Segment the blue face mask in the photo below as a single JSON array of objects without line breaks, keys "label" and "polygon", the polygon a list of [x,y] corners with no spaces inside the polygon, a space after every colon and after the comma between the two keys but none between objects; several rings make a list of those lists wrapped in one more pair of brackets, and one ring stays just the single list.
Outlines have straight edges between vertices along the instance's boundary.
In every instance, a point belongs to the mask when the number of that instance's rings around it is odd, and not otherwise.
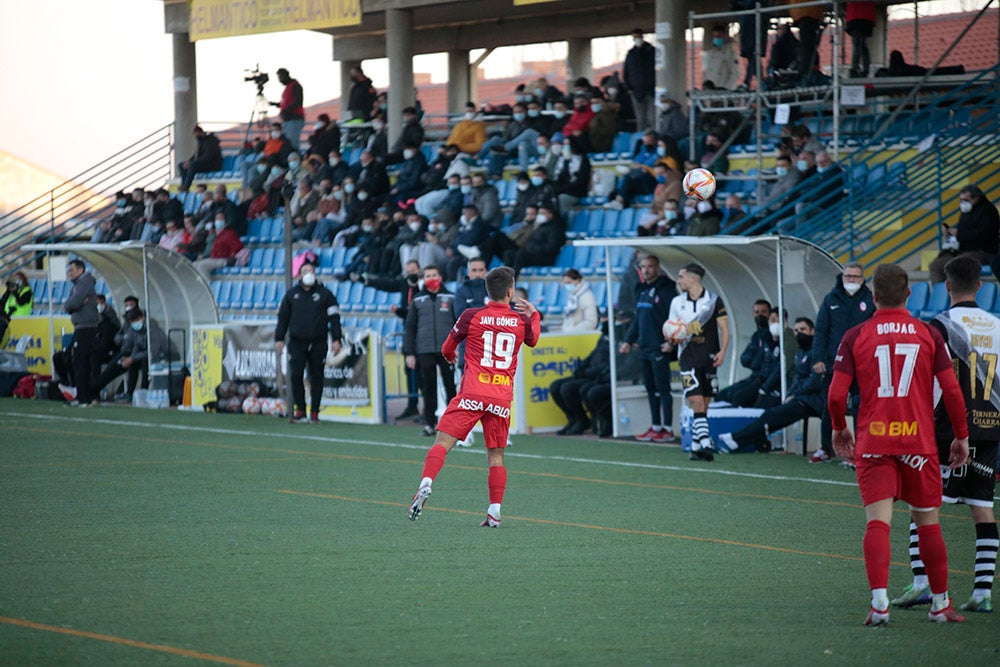
[{"label": "blue face mask", "polygon": [[595,113],[600,113],[603,108],[604,107],[600,104],[592,104],[591,106],[591,110]]},{"label": "blue face mask", "polygon": [[721,47],[724,43],[724,39],[720,37],[715,37],[712,41],[713,45],[717,47]]},{"label": "blue face mask", "polygon": [[525,100],[525,96],[522,94],[520,94],[515,97],[516,102],[524,102]]},{"label": "blue face mask", "polygon": [[518,122],[525,120],[526,116],[525,113],[522,113],[518,112],[520,113],[514,113],[512,118],[516,121],[520,121]]},{"label": "blue face mask", "polygon": [[455,183],[448,183],[446,188],[450,191],[453,191],[459,189],[459,184]]},{"label": "blue face mask", "polygon": [[289,161],[288,164],[289,168],[293,170],[298,168],[300,166],[300,162],[298,161]]},{"label": "blue face mask", "polygon": [[560,110],[556,110],[553,114],[555,118],[560,119],[564,118],[565,116],[565,112]]},{"label": "blue face mask", "polygon": [[349,194],[354,192],[355,188],[355,184],[351,183],[346,183],[348,184],[344,184],[343,189],[345,192]]},{"label": "blue face mask", "polygon": [[788,167],[781,166],[777,166],[775,170],[777,175],[780,177],[784,177],[788,175],[789,171]]},{"label": "blue face mask", "polygon": [[665,210],[664,213],[664,218],[668,221],[672,221],[677,219],[678,215],[677,211],[673,210]]},{"label": "blue face mask", "polygon": [[460,189],[463,194],[467,194],[471,193],[472,189],[471,185],[465,184],[467,185],[461,185]]},{"label": "blue face mask", "polygon": [[144,323],[143,321],[136,321],[131,323],[131,329],[137,332],[142,330]]},{"label": "blue face mask", "polygon": [[796,161],[796,167],[800,172],[804,172],[808,171],[809,167],[806,161],[801,159]]},{"label": "blue face mask", "polygon": [[666,148],[662,146],[657,146],[656,151],[657,155],[662,157],[666,155]]},{"label": "blue face mask", "polygon": [[532,185],[536,187],[541,186],[543,182],[543,178],[538,176],[532,176],[530,180],[531,180]]},{"label": "blue face mask", "polygon": [[540,114],[540,110],[536,109],[529,109],[526,114],[530,117],[538,117]]},{"label": "blue face mask", "polygon": [[828,168],[829,167],[823,167],[817,166],[816,171],[817,169],[817,173],[821,174],[825,172]]}]

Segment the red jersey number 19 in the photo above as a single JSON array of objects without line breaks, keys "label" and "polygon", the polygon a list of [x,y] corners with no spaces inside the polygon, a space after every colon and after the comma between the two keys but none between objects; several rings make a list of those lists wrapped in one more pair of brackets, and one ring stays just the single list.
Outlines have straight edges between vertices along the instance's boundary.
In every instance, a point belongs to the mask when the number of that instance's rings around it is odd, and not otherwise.
[{"label": "red jersey number 19", "polygon": [[509,369],[513,361],[513,356],[516,344],[516,336],[512,333],[485,331],[483,335],[483,355],[480,365],[484,368],[495,368],[500,370]]},{"label": "red jersey number 19", "polygon": [[894,387],[892,375],[892,365],[889,345],[877,345],[874,355],[878,361],[879,383],[877,394],[878,398],[904,397],[908,396],[913,376],[913,372],[920,349],[920,344],[896,343],[892,351],[895,355],[904,357],[899,379],[898,387]]}]

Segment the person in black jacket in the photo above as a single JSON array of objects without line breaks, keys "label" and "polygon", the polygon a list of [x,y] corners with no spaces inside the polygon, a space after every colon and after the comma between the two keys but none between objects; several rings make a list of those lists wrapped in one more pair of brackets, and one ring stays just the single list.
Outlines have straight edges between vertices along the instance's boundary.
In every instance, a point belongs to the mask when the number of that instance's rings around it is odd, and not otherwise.
[{"label": "person in black jacket", "polygon": [[637,28],[633,32],[634,46],[626,55],[623,70],[623,79],[632,96],[638,130],[655,129],[656,125],[655,112],[655,47],[643,39],[644,34],[641,29]]},{"label": "person in black jacket", "polygon": [[320,157],[325,165],[331,151],[337,149],[339,158],[339,151],[341,140],[341,131],[339,125],[335,122],[331,122],[328,114],[319,114],[318,119],[314,125],[314,130],[308,139],[309,143],[309,152]]},{"label": "person in black jacket", "polygon": [[768,452],[771,448],[768,436],[777,432],[789,425],[808,417],[818,417],[825,409],[827,391],[822,376],[813,370],[814,352],[814,330],[813,323],[809,318],[800,317],[795,320],[794,330],[799,348],[795,358],[795,378],[788,390],[788,397],[783,404],[766,410],[760,417],[737,431],[720,435],[719,440],[732,452],[743,446],[753,446],[758,452]]},{"label": "person in black jacket", "polygon": [[389,192],[390,188],[390,182],[384,165],[378,161],[370,151],[366,150],[361,152],[359,162],[350,166],[349,174],[354,180],[358,192],[363,191],[367,192],[369,198],[376,204],[381,203]]},{"label": "person in black jacket", "polygon": [[372,80],[366,76],[360,67],[353,67],[350,72],[350,77],[353,82],[349,93],[347,108],[351,118],[367,120],[377,96]]},{"label": "person in black jacket", "polygon": [[584,408],[584,399],[592,388],[600,383],[604,383],[610,375],[610,342],[606,334],[599,338],[593,351],[584,359],[579,362],[571,377],[561,378],[552,383],[549,389],[550,396],[556,404],[568,417],[568,424],[558,431],[557,435],[580,435],[591,427],[591,420]]},{"label": "person in black jacket", "polygon": [[404,334],[403,351],[407,368],[419,370],[424,408],[424,421],[423,436],[434,436],[436,432],[437,390],[437,375],[439,368],[444,385],[447,403],[455,396],[454,370],[441,353],[441,348],[455,323],[454,304],[454,295],[444,288],[438,267],[432,265],[423,267],[424,287],[414,298],[407,312]]},{"label": "person in black jacket", "polygon": [[423,128],[419,121],[417,111],[415,107],[410,106],[403,109],[402,114],[402,125],[399,136],[389,151],[386,160],[387,164],[395,164],[404,161],[404,150],[408,147],[416,148],[418,152],[423,142],[425,133]]},{"label": "person in black jacket", "polygon": [[[129,327],[124,336],[121,348],[115,357],[93,381],[91,390],[95,396],[115,378],[127,373],[126,395],[130,403],[134,391],[138,388],[148,389],[150,383],[149,372],[150,361],[160,361],[167,352],[167,341],[162,331],[157,326],[150,326],[147,337],[147,320],[144,312],[140,308],[136,307],[128,311],[127,316]],[[138,380],[142,372],[142,381]]]},{"label": "person in black jacket", "polygon": [[[875,310],[872,292],[865,283],[864,268],[860,263],[853,262],[845,265],[832,290],[824,299],[817,314],[813,350],[813,369],[824,377],[827,388],[832,377],[834,360],[840,342],[847,330],[871,318]],[[821,429],[822,446],[810,460],[814,462],[824,462],[833,458],[832,427],[828,413],[824,408]]]},{"label": "person in black jacket", "polygon": [[402,163],[393,186],[389,191],[388,201],[394,205],[418,197],[425,189],[421,177],[428,167],[425,157],[417,144],[407,141],[402,152]]},{"label": "person in black jacket", "polygon": [[308,365],[311,393],[309,423],[318,423],[319,410],[323,392],[325,359],[328,351],[328,336],[332,341],[332,349],[335,355],[340,352],[342,335],[338,301],[331,291],[317,281],[314,265],[307,261],[302,266],[299,273],[300,281],[284,295],[279,308],[275,335],[276,347],[280,355],[284,347],[284,340],[288,336],[289,371],[294,403],[294,410],[291,420],[293,424],[306,422],[303,373]]},{"label": "person in black jacket", "polygon": [[[957,223],[953,228],[945,225],[945,238],[952,240],[936,259],[931,262],[929,269],[931,282],[936,284],[945,280],[944,267],[953,257],[964,255],[969,255],[979,260],[981,264],[994,267],[994,275],[1000,275],[997,271],[1000,265],[996,258],[1000,248],[1000,214],[978,186],[966,185],[959,193],[960,216]],[[948,246],[952,246],[955,250],[947,250]]]},{"label": "person in black jacket", "polygon": [[742,366],[752,372],[749,376],[720,391],[718,395],[719,400],[728,402],[738,407],[751,407],[757,402],[758,392],[771,369],[767,357],[771,356],[776,343],[769,329],[771,306],[767,300],[758,298],[753,307],[753,316],[756,327],[747,346],[741,354],[740,361]]},{"label": "person in black jacket", "polygon": [[196,174],[200,173],[217,171],[221,170],[223,159],[219,138],[213,133],[207,133],[199,126],[195,126],[193,131],[197,144],[196,150],[192,157],[180,165],[180,169],[182,177],[180,188],[180,192],[187,192]]},{"label": "person in black jacket", "polygon": [[670,304],[677,292],[677,286],[674,280],[662,273],[659,258],[654,255],[647,255],[640,260],[639,267],[643,280],[635,286],[636,308],[635,315],[620,347],[620,353],[627,354],[636,346],[642,357],[643,376],[651,415],[651,427],[646,432],[636,436],[637,440],[645,442],[665,442],[674,438],[672,429],[673,415],[673,404],[670,386],[670,344],[664,339],[662,328],[669,315]]},{"label": "person in black jacket", "polygon": [[509,249],[504,254],[504,263],[513,268],[517,276],[525,266],[552,266],[555,262],[560,251],[565,244],[566,238],[561,219],[556,214],[552,207],[540,206],[530,235],[524,245],[516,249]]}]

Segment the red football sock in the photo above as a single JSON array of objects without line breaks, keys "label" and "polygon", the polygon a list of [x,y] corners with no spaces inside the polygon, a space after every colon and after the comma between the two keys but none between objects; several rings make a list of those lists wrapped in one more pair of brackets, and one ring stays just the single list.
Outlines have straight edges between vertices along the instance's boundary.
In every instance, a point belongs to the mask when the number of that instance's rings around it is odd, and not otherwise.
[{"label": "red football sock", "polygon": [[488,477],[489,499],[490,504],[501,504],[503,499],[507,480],[507,472],[505,466],[491,466],[488,470]]},{"label": "red football sock", "polygon": [[891,559],[890,530],[889,524],[876,520],[868,521],[863,541],[863,549],[866,571],[869,583],[870,589],[888,588],[889,567]]},{"label": "red football sock", "polygon": [[441,470],[445,462],[447,451],[443,446],[436,444],[429,449],[425,459],[422,476],[427,477],[433,480]]},{"label": "red football sock", "polygon": [[931,591],[934,594],[941,594],[946,592],[948,588],[948,562],[947,549],[941,531],[940,524],[918,526],[917,531],[919,543],[919,552],[921,559],[924,563]]}]

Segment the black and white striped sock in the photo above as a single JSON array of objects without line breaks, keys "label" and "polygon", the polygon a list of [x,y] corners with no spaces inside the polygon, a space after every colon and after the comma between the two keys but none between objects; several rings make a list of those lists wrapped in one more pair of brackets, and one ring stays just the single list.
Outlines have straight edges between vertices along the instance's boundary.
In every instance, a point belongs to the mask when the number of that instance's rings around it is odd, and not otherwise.
[{"label": "black and white striped sock", "polygon": [[702,449],[705,441],[709,439],[709,429],[707,417],[707,413],[703,412],[695,412],[692,426],[692,441],[693,439],[692,449],[695,451]]},{"label": "black and white striped sock", "polygon": [[917,527],[915,523],[911,522],[909,526],[909,553],[911,570],[914,578],[913,585],[914,589],[919,589],[928,587],[929,583],[923,561],[921,559],[919,552]]},{"label": "black and white striped sock", "polygon": [[976,531],[976,550],[975,573],[973,597],[978,601],[990,595],[996,566],[998,548],[999,544],[997,523],[976,523],[975,527]]}]

